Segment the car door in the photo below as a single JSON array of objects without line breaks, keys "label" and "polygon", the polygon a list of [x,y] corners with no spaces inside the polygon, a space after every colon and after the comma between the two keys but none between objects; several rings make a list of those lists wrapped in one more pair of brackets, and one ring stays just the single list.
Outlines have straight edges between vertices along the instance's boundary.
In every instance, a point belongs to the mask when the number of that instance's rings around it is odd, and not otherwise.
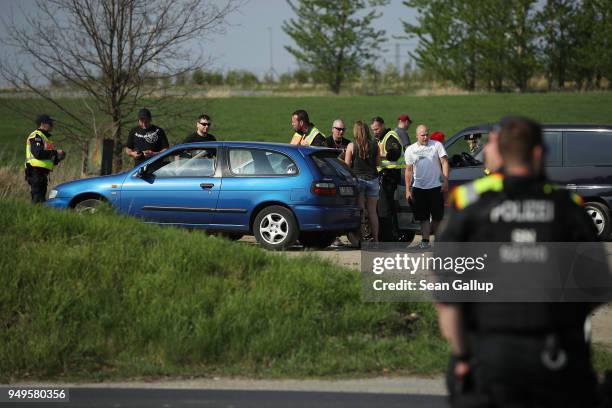
[{"label": "car door", "polygon": [[612,192],[612,157],[610,153],[612,146],[612,131],[563,131],[563,168],[566,175],[564,182],[566,187],[574,190],[583,197],[609,196]]},{"label": "car door", "polygon": [[187,147],[172,151],[145,166],[140,173],[136,171],[131,175],[127,177],[122,187],[121,204],[122,212],[156,223],[189,226],[205,226],[213,223],[222,180],[220,174],[217,170],[217,146],[212,146],[208,147]]},{"label": "car door", "polygon": [[[227,167],[223,185],[220,196],[215,223],[220,228],[227,230],[248,230],[253,209],[259,203],[270,201],[278,202],[287,204],[292,202],[292,194],[296,194],[295,186],[308,175],[301,173],[296,161],[284,153],[271,149],[256,147],[238,147],[226,146]],[[305,189],[302,194],[307,194]]]}]

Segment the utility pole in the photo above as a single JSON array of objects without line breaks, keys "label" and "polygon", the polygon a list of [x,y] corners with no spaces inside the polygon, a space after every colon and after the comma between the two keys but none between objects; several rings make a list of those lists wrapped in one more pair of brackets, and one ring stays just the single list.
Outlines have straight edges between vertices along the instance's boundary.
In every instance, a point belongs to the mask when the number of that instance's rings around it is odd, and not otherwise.
[{"label": "utility pole", "polygon": [[268,73],[268,75],[271,79],[273,82],[277,74],[274,68],[273,51],[273,38],[272,27],[267,27],[267,28],[269,35],[269,49],[270,53],[269,57],[270,61],[270,65]]}]

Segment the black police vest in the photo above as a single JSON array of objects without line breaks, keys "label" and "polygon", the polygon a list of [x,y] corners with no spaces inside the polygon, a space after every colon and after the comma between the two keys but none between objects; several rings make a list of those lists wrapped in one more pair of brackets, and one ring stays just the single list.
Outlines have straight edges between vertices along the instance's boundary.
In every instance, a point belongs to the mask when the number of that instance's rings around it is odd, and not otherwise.
[{"label": "black police vest", "polygon": [[[480,190],[467,201],[464,195],[462,206],[469,221],[469,231],[467,235],[455,240],[478,242],[511,242],[512,231],[518,228],[528,228],[536,231],[538,242],[565,242],[574,240],[567,231],[568,224],[585,222],[583,218],[574,217],[578,209],[567,191],[557,189],[542,180],[508,178],[501,177],[503,185],[496,184],[493,178],[480,183],[481,186],[489,184],[491,188],[476,188],[466,186],[471,193]],[[470,303],[462,304],[468,330],[479,332],[544,332],[558,331],[562,332],[583,330],[584,321],[593,307],[587,303],[505,303]],[[524,222],[525,217],[519,213],[500,213],[500,207],[509,203],[517,203],[519,208],[527,208],[521,204],[524,200],[541,201],[551,212],[543,215],[551,219],[534,222]],[[460,191],[456,194],[466,193]]]}]

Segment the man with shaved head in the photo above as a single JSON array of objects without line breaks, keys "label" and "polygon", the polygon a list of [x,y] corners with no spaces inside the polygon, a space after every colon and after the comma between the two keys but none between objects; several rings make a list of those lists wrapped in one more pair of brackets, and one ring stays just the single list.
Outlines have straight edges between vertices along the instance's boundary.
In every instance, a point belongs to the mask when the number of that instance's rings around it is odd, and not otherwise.
[{"label": "man with shaved head", "polygon": [[337,119],[333,121],[332,128],[332,135],[326,138],[325,143],[326,147],[337,149],[341,151],[339,158],[343,161],[347,146],[350,142],[350,140],[344,137],[346,132],[345,125],[342,119]]},{"label": "man with shaved head", "polygon": [[419,125],[416,130],[417,141],[406,149],[405,154],[406,169],[405,173],[406,191],[406,200],[411,201],[415,220],[420,222],[422,239],[419,248],[424,249],[429,248],[429,239],[431,231],[435,231],[438,224],[442,219],[444,212],[444,204],[443,193],[448,190],[449,167],[447,154],[442,143],[429,139],[429,129],[424,125]]}]

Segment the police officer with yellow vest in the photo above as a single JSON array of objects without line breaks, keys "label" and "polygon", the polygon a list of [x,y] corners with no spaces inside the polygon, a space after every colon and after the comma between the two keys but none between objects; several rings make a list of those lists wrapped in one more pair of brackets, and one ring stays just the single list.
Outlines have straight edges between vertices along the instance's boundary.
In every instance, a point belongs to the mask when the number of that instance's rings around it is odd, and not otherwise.
[{"label": "police officer with yellow vest", "polygon": [[[504,302],[474,303],[441,303],[436,304],[441,332],[450,344],[453,355],[449,369],[448,382],[452,406],[580,407],[595,406],[596,380],[591,364],[589,344],[585,339],[585,320],[596,304],[588,303]],[[546,180],[544,171],[545,153],[541,126],[528,118],[504,118],[498,141],[496,134],[493,142],[499,144],[499,152],[494,152],[495,144],[485,146],[485,158],[489,152],[491,168],[504,167],[498,172],[458,187],[451,193],[452,215],[439,237],[438,242],[514,242],[519,231],[529,231],[536,242],[582,242],[597,241],[594,224],[580,205],[581,198],[565,190],[556,188]],[[507,203],[515,203],[526,212],[536,205],[548,209],[537,217],[525,218],[519,213],[507,212],[508,216],[500,220],[491,215]]]},{"label": "police officer with yellow vest", "polygon": [[383,118],[377,116],[372,119],[371,128],[378,142],[382,160],[379,168],[380,192],[378,205],[379,223],[379,240],[382,242],[392,242],[398,240],[399,233],[397,213],[398,213],[398,204],[395,198],[395,192],[398,186],[401,182],[401,170],[405,168],[403,153],[402,143],[398,134],[391,129],[386,127]]},{"label": "police officer with yellow vest", "polygon": [[296,110],[292,115],[291,123],[292,127],[295,132],[290,143],[290,144],[297,145],[324,147],[326,146],[326,139],[324,134],[323,134],[310,122],[308,114],[305,110]]},{"label": "police officer with yellow vest", "polygon": [[29,135],[26,142],[25,179],[31,187],[31,199],[32,203],[43,203],[46,199],[47,187],[49,174],[57,164],[65,158],[65,152],[62,150],[56,150],[51,138],[51,132],[53,128],[54,120],[44,113],[36,118],[36,123],[39,127]]}]

